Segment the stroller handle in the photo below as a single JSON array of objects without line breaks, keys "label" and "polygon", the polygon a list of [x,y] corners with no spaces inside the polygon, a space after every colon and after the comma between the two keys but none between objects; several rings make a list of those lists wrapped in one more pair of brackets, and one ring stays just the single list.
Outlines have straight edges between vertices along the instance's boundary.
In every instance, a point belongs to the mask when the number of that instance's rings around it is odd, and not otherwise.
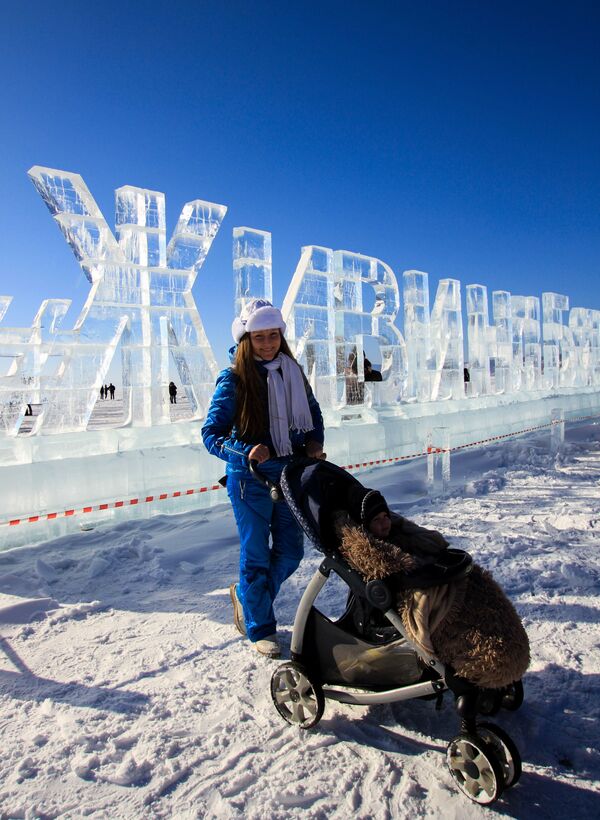
[{"label": "stroller handle", "polygon": [[259,462],[255,459],[249,459],[249,468],[251,475],[268,489],[271,499],[275,503],[283,500],[283,495],[280,486],[267,477],[259,468]]},{"label": "stroller handle", "polygon": [[[274,482],[260,470],[259,463],[256,459],[249,459],[249,470],[252,476],[268,489],[273,502],[283,501],[284,497],[280,486],[278,483]],[[324,452],[318,460],[323,460],[327,458]],[[301,458],[306,458],[305,456]]]}]

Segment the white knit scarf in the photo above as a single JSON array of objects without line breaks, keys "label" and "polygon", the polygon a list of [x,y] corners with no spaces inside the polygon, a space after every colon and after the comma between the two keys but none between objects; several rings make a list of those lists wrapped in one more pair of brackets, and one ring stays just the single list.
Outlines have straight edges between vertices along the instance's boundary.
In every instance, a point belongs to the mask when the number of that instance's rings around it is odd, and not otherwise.
[{"label": "white knit scarf", "polygon": [[290,429],[305,432],[314,429],[304,381],[300,367],[287,355],[280,353],[271,362],[262,362],[268,372],[267,380],[268,390],[268,402],[270,433],[277,456],[292,455],[292,449],[289,433]]}]

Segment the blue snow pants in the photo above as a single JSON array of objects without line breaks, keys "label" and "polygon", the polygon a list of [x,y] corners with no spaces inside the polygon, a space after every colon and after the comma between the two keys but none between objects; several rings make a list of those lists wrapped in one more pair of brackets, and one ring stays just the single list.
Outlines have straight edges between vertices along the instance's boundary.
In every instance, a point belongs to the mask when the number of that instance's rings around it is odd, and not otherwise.
[{"label": "blue snow pants", "polygon": [[[248,638],[254,642],[276,633],[276,623],[273,604],[281,585],[298,567],[303,557],[303,533],[285,501],[275,503],[271,500],[268,489],[252,476],[229,473],[227,483],[228,494],[231,501],[240,538],[240,576],[238,595],[243,608]],[[265,464],[260,467],[273,480],[278,480],[283,465],[279,464],[275,475]],[[268,543],[271,535],[272,543]]]}]

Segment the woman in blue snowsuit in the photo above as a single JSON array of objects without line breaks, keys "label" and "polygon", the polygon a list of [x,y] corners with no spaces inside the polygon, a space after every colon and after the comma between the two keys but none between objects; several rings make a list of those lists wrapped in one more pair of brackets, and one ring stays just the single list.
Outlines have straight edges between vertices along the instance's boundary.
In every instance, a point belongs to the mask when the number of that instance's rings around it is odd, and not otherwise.
[{"label": "woman in blue snowsuit", "polygon": [[297,568],[303,556],[303,534],[285,502],[273,503],[267,488],[251,476],[248,465],[251,458],[259,463],[264,474],[273,481],[278,481],[284,466],[294,454],[323,458],[323,421],[319,406],[283,335],[286,326],[279,310],[266,300],[253,299],[245,307],[240,317],[233,320],[232,333],[237,345],[229,351],[233,366],[220,372],[202,433],[203,441],[210,453],[226,461],[227,487],[240,537],[240,581],[230,589],[234,610],[234,623],[240,632],[247,635],[260,653],[272,657],[279,656],[273,603],[281,585]]}]

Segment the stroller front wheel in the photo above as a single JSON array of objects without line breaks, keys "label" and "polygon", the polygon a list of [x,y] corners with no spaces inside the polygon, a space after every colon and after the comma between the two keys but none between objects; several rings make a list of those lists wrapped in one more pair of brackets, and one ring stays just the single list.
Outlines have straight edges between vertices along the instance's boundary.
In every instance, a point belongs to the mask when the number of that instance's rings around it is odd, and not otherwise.
[{"label": "stroller front wheel", "polygon": [[522,762],[520,754],[516,745],[510,736],[496,724],[489,722],[482,722],[477,725],[477,732],[496,752],[501,763],[504,776],[504,788],[509,788],[517,784],[522,772]]},{"label": "stroller front wheel", "polygon": [[304,729],[311,728],[316,725],[323,715],[325,700],[321,686],[310,679],[308,671],[301,665],[295,662],[286,662],[278,667],[272,675],[271,684],[271,696],[276,709],[286,722]]},{"label": "stroller front wheel", "polygon": [[504,775],[501,763],[495,750],[492,746],[479,736],[470,734],[461,734],[456,737],[448,744],[446,757],[449,770],[458,788],[470,799],[478,804],[487,805],[492,803],[501,795],[504,784]]}]

